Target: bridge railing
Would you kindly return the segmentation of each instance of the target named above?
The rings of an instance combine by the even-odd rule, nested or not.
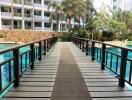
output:
[[[99,62],[100,64],[101,62],[101,70],[105,70],[105,68],[109,69],[115,76],[116,77],[119,79],[119,86],[123,87],[125,86],[125,82],[132,86],[132,49],[127,48],[125,47],[117,46],[110,44],[98,41],[86,39],[84,38],[73,37],[73,41],[75,45],[79,47],[82,51],[86,53],[86,55],[90,55],[93,62],[95,60]]]
[[[42,59],[42,55],[46,55],[46,52],[56,43],[57,39],[57,37],[51,37],[53,38],[49,38],[36,41],[22,45],[13,46],[13,47],[0,51],[0,55],[3,59],[0,60],[0,94],[2,93],[13,84],[15,86],[13,87],[18,87],[20,82],[20,78],[24,72],[28,69],[34,69],[34,65],[37,60],[41,60]]]

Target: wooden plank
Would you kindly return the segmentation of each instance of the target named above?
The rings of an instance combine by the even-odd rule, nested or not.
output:
[[[126,88],[117,87],[119,86],[113,87],[104,86],[102,87],[88,87],[89,91],[96,91],[94,92],[98,91],[102,92],[103,90],[104,92],[111,91],[111,92],[118,91],[123,91],[127,90],[128,92],[129,89],[125,87]]]
[[[27,87],[21,86],[17,88],[11,90],[12,92],[15,91],[17,92],[20,91],[22,92],[23,91],[27,92],[25,91],[37,91],[35,92],[40,91],[44,92],[45,90],[45,92],[47,91],[51,92],[53,89],[53,87],[29,87],[25,86]]]
[[[104,87],[109,86],[118,86],[118,82],[86,82],[86,84],[88,87],[92,86],[96,86],[94,87],[99,86],[106,86]]]
[[[55,81],[55,78],[20,78],[20,81],[30,81],[28,82],[33,81],[41,81],[43,82],[46,81],[44,82],[49,81]]]
[[[42,98],[51,97],[51,92],[9,92],[3,97],[9,97],[13,98],[11,97],[18,98],[27,98],[25,97],[30,98],[40,98],[44,97]]]
[[[131,97],[126,98],[128,97],[120,98],[122,97],[119,97],[115,98],[92,98],[92,100],[131,100]]]
[[[107,97],[105,98],[110,97],[120,97],[118,98],[125,97],[131,97],[132,99],[132,91],[123,91],[119,92],[120,91],[116,92],[90,92],[91,96],[95,98],[96,96],[96,98],[99,97],[104,97],[102,98]]]
[[[50,100],[50,98],[3,98],[5,99],[1,99],[4,100]]]
[[[54,84],[54,82],[20,82],[20,85],[25,86],[33,86],[31,85],[36,86],[53,86]]]

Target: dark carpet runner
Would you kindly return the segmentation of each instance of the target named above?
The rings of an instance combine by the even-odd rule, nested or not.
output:
[[[61,54],[59,63],[59,67],[58,69],[56,78],[55,83],[53,88],[53,92],[52,95],[51,100],[92,100],[89,92],[87,88],[83,78],[81,74],[80,70],[70,50],[70,48],[68,48],[68,44],[67,46],[64,42],[61,48]]]

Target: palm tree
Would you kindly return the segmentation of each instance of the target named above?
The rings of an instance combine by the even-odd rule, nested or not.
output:
[[[84,4],[84,0],[62,0],[62,4],[64,13],[65,13],[68,20],[68,31],[70,32],[72,28],[71,24],[71,20],[75,17],[77,17],[79,20],[80,23],[80,18],[82,14],[80,13],[83,12],[82,9]]]
[[[56,20],[57,22],[57,26],[56,30],[58,30],[59,23],[60,19],[62,19],[63,14],[63,10],[61,9],[63,9],[60,2],[56,1],[51,2],[48,6],[48,10],[49,9],[51,8],[55,10],[51,12],[53,13],[50,14],[50,21]]]
[[[73,18],[77,18],[80,26],[80,19],[81,17],[84,21],[84,19],[88,19],[91,18],[92,14],[93,8],[91,0],[62,0],[61,2],[53,1],[51,4],[50,3],[48,8],[51,8],[51,6],[54,10],[55,11],[51,14],[52,18],[54,16],[59,23],[59,20],[63,18],[65,16],[68,21],[68,31],[70,32],[72,29],[71,21]]]

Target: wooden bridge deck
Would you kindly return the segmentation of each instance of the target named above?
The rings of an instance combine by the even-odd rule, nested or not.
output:
[[[18,88],[10,90],[3,98],[3,100],[91,100],[92,97],[92,100],[131,100],[132,98],[132,91],[131,91],[126,87],[121,89],[118,85],[118,80],[112,75],[109,72],[100,70],[100,66],[97,62],[92,62],[90,58],[86,56],[73,44],[72,43],[58,42],[51,50],[47,55],[43,57],[43,60],[37,63],[34,70],[30,70],[26,72],[25,73],[21,78],[20,86]]]

